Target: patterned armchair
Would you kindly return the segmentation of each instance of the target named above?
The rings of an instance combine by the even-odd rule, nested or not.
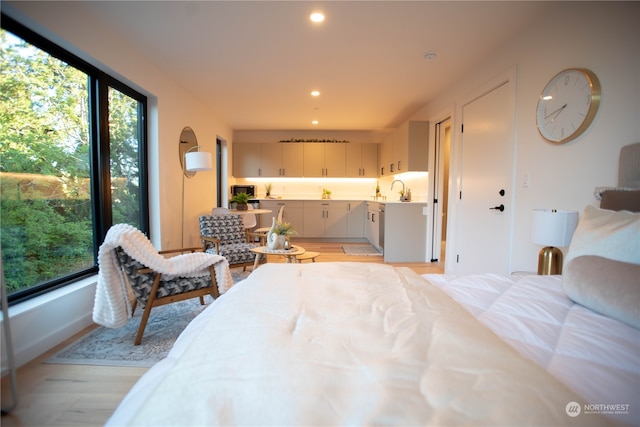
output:
[[[123,272],[133,292],[135,299],[132,306],[132,312],[134,312],[139,302],[144,310],[134,344],[139,346],[152,308],[159,306],[192,298],[199,297],[200,303],[204,305],[203,296],[209,294],[215,299],[220,295],[213,266],[209,267],[209,275],[194,277],[178,277],[168,278],[139,262],[122,249],[122,246],[114,249],[119,266]],[[173,252],[184,252],[185,249],[170,251],[159,251],[159,255]],[[201,248],[190,248],[189,250],[198,250]]]
[[[242,266],[245,271],[247,266],[254,264],[256,254],[249,250],[260,245],[250,241],[256,237],[261,238],[262,236],[258,234],[245,231],[242,219],[240,215],[212,215],[210,216],[200,216],[199,220],[200,224],[201,239],[203,244],[203,250],[208,253],[224,256],[228,261],[230,268]],[[262,254],[259,263],[263,263],[267,260]]]

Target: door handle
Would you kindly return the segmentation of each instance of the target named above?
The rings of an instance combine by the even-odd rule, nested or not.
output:
[[[500,210],[498,211],[503,212],[505,209],[504,205],[502,203],[501,205],[494,207],[488,209],[493,210]]]

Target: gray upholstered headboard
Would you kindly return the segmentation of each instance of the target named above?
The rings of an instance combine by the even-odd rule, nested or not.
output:
[[[620,187],[633,188],[640,188],[640,142],[638,143],[628,145],[621,148],[619,160],[618,185]]]
[[[617,187],[601,187],[597,188],[595,193],[596,199],[600,200],[600,208],[610,210],[625,210],[633,212],[640,212],[640,143],[636,143],[625,146],[621,148],[619,160],[618,183]]]

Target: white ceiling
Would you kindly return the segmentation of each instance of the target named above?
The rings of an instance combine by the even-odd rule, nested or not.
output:
[[[372,1],[87,1],[81,6],[116,28],[119,33],[179,84],[203,102],[234,130],[382,130],[396,127],[438,94],[474,68],[546,9],[548,2]],[[320,25],[309,22],[309,14],[318,9],[326,14],[326,21]],[[429,61],[423,57],[426,51],[437,51],[437,58]],[[309,93],[314,89],[321,91],[321,97],[312,98]],[[310,124],[313,119],[319,120],[318,126]]]

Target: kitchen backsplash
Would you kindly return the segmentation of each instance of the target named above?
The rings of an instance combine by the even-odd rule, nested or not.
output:
[[[381,195],[386,197],[386,201],[398,201],[400,196],[399,192],[402,188],[401,183],[395,183],[392,191],[391,184],[396,178],[404,182],[406,188],[411,189],[412,201],[427,201],[428,179],[428,172],[414,173],[410,172],[389,177],[385,177],[377,179],[373,178],[245,178],[235,180],[235,184],[242,185],[248,184],[255,185],[258,198],[265,198],[265,184],[272,183],[272,196],[288,199],[321,199],[323,187],[331,191],[331,198],[335,200],[373,200],[377,183],[379,183]]]

